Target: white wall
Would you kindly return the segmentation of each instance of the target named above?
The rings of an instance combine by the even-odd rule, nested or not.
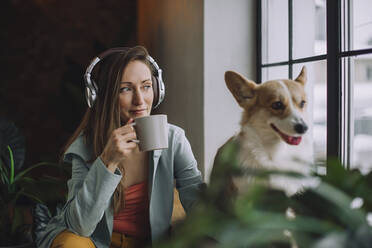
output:
[[[256,54],[255,44],[256,38],[255,32],[256,14],[256,8],[253,0],[236,0],[232,1],[220,0],[204,0],[204,132],[205,138],[204,159],[206,179],[208,179],[216,151],[230,137],[238,131],[241,113],[241,109],[238,105],[226,86],[224,79],[224,72],[228,70],[234,70],[239,72],[252,80],[256,80],[256,64],[255,66]]]
[[[166,99],[158,111],[168,114],[169,121],[178,125],[185,129],[202,172],[207,181],[216,151],[225,141],[239,129],[240,115],[241,111],[237,104],[225,85],[224,80],[224,71],[229,70],[236,70],[251,79],[255,80],[255,60],[256,56],[255,45],[255,36],[256,10],[254,0],[236,0],[232,1],[222,0],[138,0],[138,40],[140,44],[145,45],[163,69],[167,92]]]

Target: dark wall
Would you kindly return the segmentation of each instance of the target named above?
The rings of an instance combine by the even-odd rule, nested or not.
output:
[[[86,67],[92,58],[107,48],[118,46],[131,46],[136,44],[136,34],[137,11],[136,0],[64,0],[2,0],[0,9],[0,66],[1,70],[0,85],[0,116],[12,120],[24,135],[26,140],[26,166],[42,161],[56,161],[62,147],[77,126],[86,108],[82,77]]]

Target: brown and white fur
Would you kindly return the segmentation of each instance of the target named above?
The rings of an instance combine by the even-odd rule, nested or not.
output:
[[[305,85],[307,80],[305,67],[303,67],[298,77],[294,80],[282,79],[284,80],[272,80],[259,84],[247,79],[237,72],[229,71],[225,72],[225,81],[229,89],[238,103],[243,109],[240,132],[231,139],[237,139],[240,145],[239,162],[244,167],[256,169],[260,168],[298,172],[307,175],[310,173],[310,167],[312,154],[310,153],[311,145],[307,138],[308,124],[306,120],[306,111],[307,99],[305,91]],[[272,187],[284,190],[289,196],[301,190],[304,185],[300,179],[289,179],[283,176],[271,176],[269,183]],[[233,187],[237,189],[238,193],[244,192],[252,181],[252,178],[242,177],[232,178]]]

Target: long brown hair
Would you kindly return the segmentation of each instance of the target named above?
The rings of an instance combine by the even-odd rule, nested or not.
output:
[[[85,139],[86,144],[91,144],[93,151],[93,157],[87,162],[91,163],[101,154],[112,132],[121,126],[119,101],[120,85],[124,69],[131,61],[138,60],[144,62],[154,74],[152,67],[147,59],[148,53],[144,47],[140,46],[136,46],[123,51],[119,51],[109,55],[97,64],[98,68],[94,78],[99,90],[98,91],[97,98],[92,108],[88,108],[83,117],[81,122],[62,150],[61,159],[68,148],[82,132]],[[114,212],[118,213],[125,205],[123,180],[121,180],[114,193]],[[124,176],[124,168],[119,168],[123,174]]]

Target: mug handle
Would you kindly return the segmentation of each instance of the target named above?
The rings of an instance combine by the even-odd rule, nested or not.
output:
[[[140,142],[138,139],[134,139],[130,141],[133,142],[137,144],[141,143]],[[134,122],[133,122],[128,125],[134,126],[137,124]]]

